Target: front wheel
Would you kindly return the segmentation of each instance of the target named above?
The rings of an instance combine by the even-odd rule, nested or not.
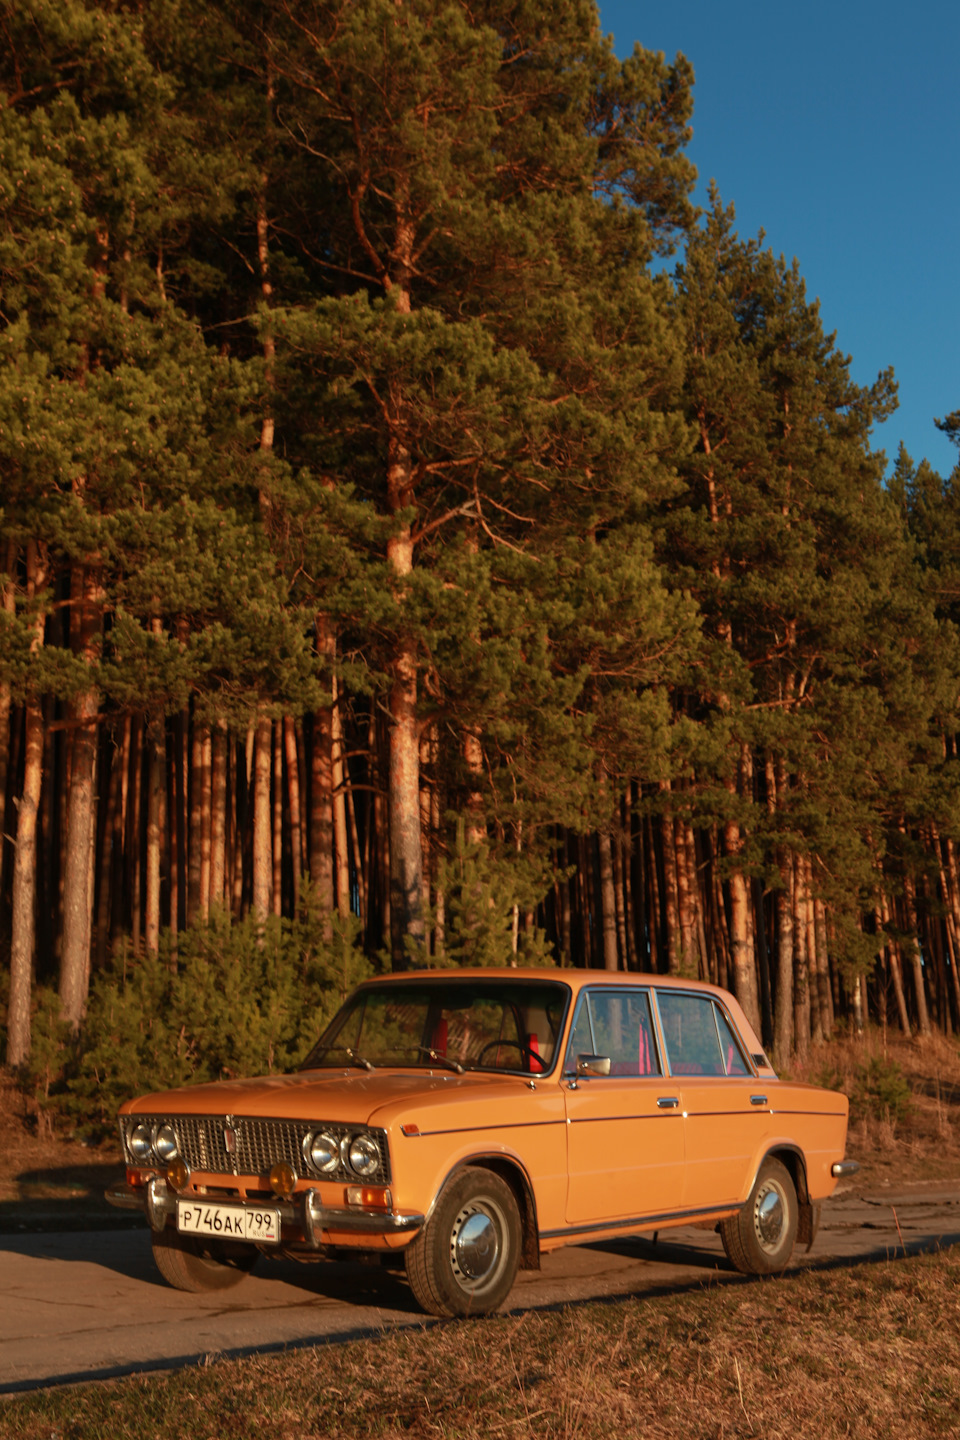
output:
[[[782,1272],[789,1263],[795,1244],[799,1212],[797,1196],[793,1180],[785,1166],[775,1159],[768,1159],[761,1167],[748,1201],[737,1215],[721,1222],[720,1231],[725,1251],[733,1266],[742,1273],[760,1275]]]
[[[424,1310],[438,1316],[461,1316],[486,1314],[498,1309],[510,1292],[518,1269],[521,1246],[521,1225],[516,1200],[508,1184],[493,1172],[472,1167],[457,1175],[443,1190],[428,1222],[405,1251],[406,1274],[415,1298]]]
[[[162,1231],[151,1231],[154,1261],[164,1280],[175,1289],[190,1292],[218,1291],[238,1285],[254,1267],[260,1254],[254,1249],[229,1242],[205,1242],[166,1226]]]

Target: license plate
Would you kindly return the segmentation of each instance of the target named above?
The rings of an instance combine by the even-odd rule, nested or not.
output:
[[[180,1200],[177,1205],[177,1229],[182,1232],[200,1235],[213,1239],[229,1239],[261,1244],[277,1244],[280,1239],[280,1215],[276,1209],[209,1204]]]

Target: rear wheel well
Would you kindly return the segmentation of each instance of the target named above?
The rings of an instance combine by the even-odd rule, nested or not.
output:
[[[809,1250],[813,1244],[819,1229],[821,1209],[820,1204],[811,1201],[808,1188],[805,1159],[800,1151],[787,1147],[772,1150],[766,1158],[773,1158],[779,1160],[789,1172],[797,1195],[799,1210],[797,1237],[797,1243]]]
[[[810,1204],[807,1183],[805,1160],[801,1153],[790,1147],[774,1148],[763,1158],[768,1159],[776,1159],[787,1169],[793,1181],[799,1204],[803,1206]]]
[[[539,1235],[535,1203],[530,1183],[520,1166],[508,1158],[500,1156],[483,1156],[469,1161],[462,1169],[486,1169],[498,1175],[512,1189],[520,1217],[522,1233],[521,1269],[540,1269]]]

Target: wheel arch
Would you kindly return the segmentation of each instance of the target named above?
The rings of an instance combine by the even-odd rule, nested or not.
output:
[[[797,1236],[797,1244],[803,1246],[809,1251],[815,1239],[819,1227],[821,1206],[811,1201],[808,1188],[806,1158],[800,1147],[786,1142],[771,1146],[764,1156],[757,1173],[767,1159],[775,1159],[785,1166],[792,1179],[797,1196],[799,1210]]]
[[[509,1154],[495,1153],[480,1153],[462,1158],[447,1175],[437,1191],[427,1213],[428,1220],[445,1189],[455,1179],[468,1169],[492,1171],[509,1186],[515,1198],[520,1219],[522,1241],[520,1268],[526,1270],[540,1269],[539,1230],[534,1192],[528,1174],[520,1161]]]

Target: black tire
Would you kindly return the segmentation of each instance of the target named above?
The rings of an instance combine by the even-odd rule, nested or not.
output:
[[[510,1186],[495,1173],[476,1167],[463,1170],[443,1189],[428,1222],[405,1251],[405,1268],[414,1297],[426,1312],[440,1317],[488,1314],[501,1306],[509,1293],[516,1277],[521,1251],[521,1225],[517,1204]]]
[[[794,1182],[785,1166],[775,1159],[767,1159],[761,1167],[747,1203],[736,1216],[721,1222],[720,1231],[726,1253],[733,1266],[742,1273],[758,1275],[778,1273],[787,1268],[793,1251],[798,1228],[799,1208]]]
[[[151,1231],[154,1261],[164,1280],[174,1288],[192,1293],[223,1290],[238,1285],[255,1266],[260,1253],[248,1246],[234,1245],[229,1242],[206,1242],[181,1233],[168,1226],[162,1232]]]

